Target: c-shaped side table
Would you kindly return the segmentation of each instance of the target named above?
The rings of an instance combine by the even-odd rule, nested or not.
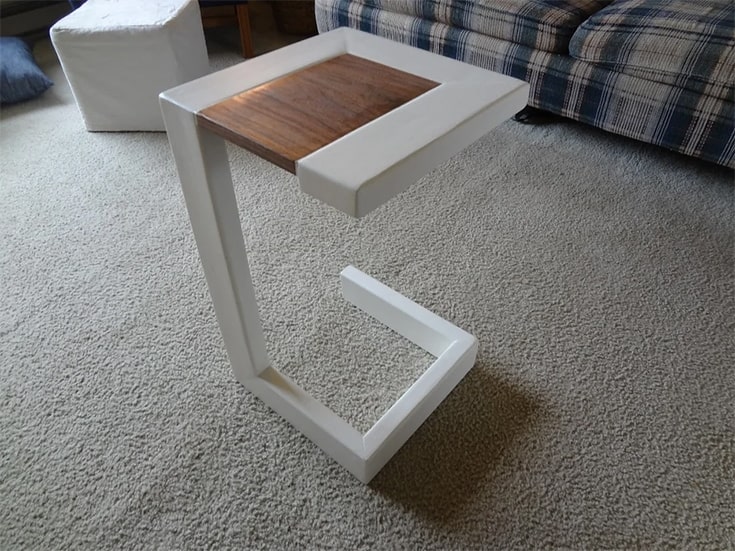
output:
[[[364,436],[270,364],[257,308],[223,137],[296,174],[302,190],[353,216],[363,216],[391,198],[429,171],[526,106],[529,85],[521,81],[345,27],[306,40],[161,93],[161,106],[203,267],[235,378],[363,482],[369,482],[474,365],[477,348],[476,338],[349,265],[341,274],[343,297],[437,358],[434,362]]]

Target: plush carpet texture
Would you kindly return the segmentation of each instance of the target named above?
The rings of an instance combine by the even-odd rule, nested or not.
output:
[[[339,295],[338,271],[350,263],[477,336],[480,346],[477,362],[466,378],[368,486],[361,484],[233,380],[201,268],[166,136],[154,133],[87,133],[54,55],[45,43],[36,51],[41,66],[57,84],[37,101],[2,109],[0,134],[0,549],[652,549],[726,549],[735,547],[735,373],[733,262],[733,174],[727,170],[568,122],[534,127],[508,122],[363,220],[354,220],[301,193],[293,176],[234,146],[229,150],[242,222],[270,354],[275,365],[359,428],[367,429],[432,360],[350,306]],[[212,55],[215,68],[239,60],[233,53]]]

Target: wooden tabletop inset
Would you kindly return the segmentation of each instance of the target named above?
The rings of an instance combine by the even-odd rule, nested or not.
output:
[[[435,82],[350,54],[344,54],[258,86],[199,111],[196,116],[199,125],[293,173],[296,161],[439,85]]]

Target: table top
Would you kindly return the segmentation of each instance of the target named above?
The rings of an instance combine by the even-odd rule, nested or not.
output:
[[[353,216],[364,216],[527,105],[528,83],[432,53],[352,29],[340,28],[258,57],[162,93],[160,98],[192,113],[200,127],[245,148],[296,174],[302,190]]]
[[[435,87],[438,83],[350,54],[344,54],[279,78],[222,101],[197,113],[198,124],[291,172],[296,174],[296,161],[411,100]]]

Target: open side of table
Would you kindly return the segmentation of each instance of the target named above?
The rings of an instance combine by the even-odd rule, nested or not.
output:
[[[302,190],[351,215],[361,217],[407,188],[410,184],[525,106],[529,86],[518,80],[351,29],[337,29],[161,93],[162,110],[202,263],[235,378],[363,482],[369,482],[474,365],[477,349],[476,338],[349,265],[340,274],[344,298],[437,358],[434,362],[364,435],[271,366],[256,303],[224,141],[229,140],[296,174]]]

